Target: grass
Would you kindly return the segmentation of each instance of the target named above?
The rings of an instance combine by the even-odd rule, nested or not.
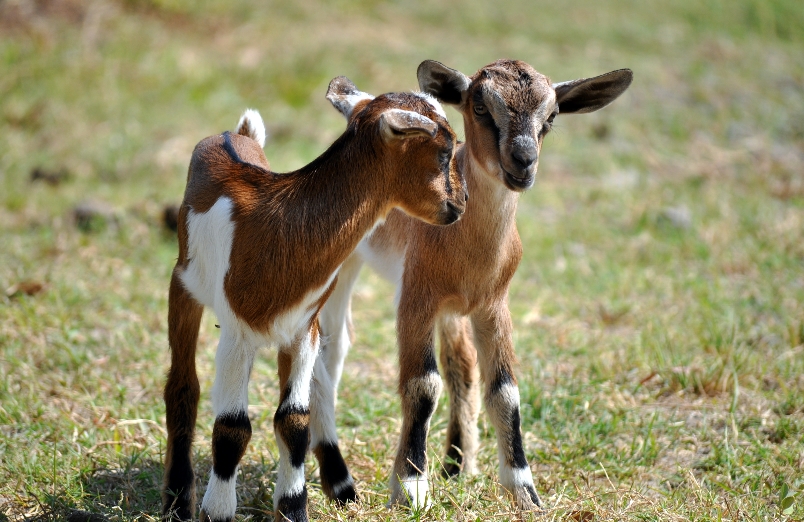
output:
[[[606,3],[451,0],[446,2],[345,0],[329,3],[157,0],[36,1],[0,0],[0,404],[0,520],[85,520],[88,514],[120,521],[157,519],[165,437],[161,391],[167,364],[165,325],[167,282],[176,254],[175,238],[161,224],[162,206],[180,200],[191,148],[200,138],[233,126],[245,106],[259,108],[269,125],[268,157],[276,170],[287,171],[311,160],[341,132],[344,124],[323,98],[328,80],[343,73],[368,92],[413,89],[417,63],[431,57],[469,73],[499,57],[521,58],[558,81],[630,66],[637,79],[622,99],[600,113],[559,119],[544,148],[539,183],[521,198],[517,221],[526,251],[509,296],[516,330],[525,450],[548,510],[543,520],[804,520],[804,201],[804,12],[794,0],[677,2],[658,5],[619,0]],[[355,297],[356,344],[347,362],[339,403],[339,434],[364,502],[339,511],[325,501],[310,463],[311,512],[315,520],[505,520],[513,516],[497,478],[493,428],[481,417],[480,474],[451,481],[433,480],[434,504],[426,513],[386,509],[387,483],[399,428],[391,287],[365,271]],[[266,350],[255,365],[249,411],[255,433],[238,477],[239,518],[270,521],[277,452],[271,431],[277,384],[274,352]],[[211,313],[204,318],[198,355],[203,391],[196,460],[202,490],[210,467],[211,412],[208,398],[217,333]],[[431,462],[437,470],[446,427],[443,396],[431,430]],[[102,211],[81,229],[74,224],[74,208],[87,200]]]

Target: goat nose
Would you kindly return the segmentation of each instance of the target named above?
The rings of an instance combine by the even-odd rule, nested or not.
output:
[[[516,148],[512,153],[513,158],[523,170],[529,168],[538,158],[537,151],[533,148]]]

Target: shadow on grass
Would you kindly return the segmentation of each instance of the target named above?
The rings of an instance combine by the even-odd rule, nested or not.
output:
[[[161,511],[161,492],[164,467],[161,459],[133,459],[126,467],[114,469],[97,469],[82,479],[83,498],[78,503],[63,491],[55,496],[40,500],[40,511],[37,515],[10,519],[0,513],[0,522],[8,520],[22,520],[36,522],[64,521],[71,522],[104,522],[109,520],[158,521]],[[253,521],[274,520],[273,509],[273,487],[276,477],[276,463],[271,462],[247,463],[240,466],[237,480],[238,512]],[[211,458],[198,458],[194,464],[197,475],[196,488],[199,505],[204,493],[211,467]]]

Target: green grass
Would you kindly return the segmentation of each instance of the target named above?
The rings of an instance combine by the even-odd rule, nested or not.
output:
[[[342,118],[323,99],[328,80],[344,73],[367,92],[414,89],[417,63],[430,57],[469,73],[499,57],[521,58],[558,81],[630,66],[636,81],[622,99],[597,114],[559,118],[544,147],[538,184],[521,198],[517,221],[526,251],[509,296],[516,330],[525,450],[548,509],[543,520],[804,520],[804,122],[804,11],[795,0],[754,0],[653,3],[615,0],[600,8],[589,2],[340,0],[332,3],[158,0],[52,1],[0,0],[0,457],[0,520],[61,520],[84,511],[115,520],[157,520],[165,435],[161,391],[168,360],[165,326],[167,285],[176,253],[175,237],[161,228],[161,206],[181,199],[187,161],[197,140],[233,126],[244,107],[258,108],[269,126],[268,158],[275,170],[289,171],[313,159],[343,130]],[[361,276],[354,302],[358,340],[346,364],[337,417],[342,445],[365,502],[339,510],[325,502],[310,458],[311,513],[316,520],[502,520],[513,517],[505,493],[497,484],[493,427],[481,416],[480,475],[433,483],[435,505],[426,513],[386,509],[387,483],[399,430],[392,288],[367,271]],[[275,353],[266,349],[255,365],[250,402],[254,435],[238,478],[239,518],[270,521],[277,454],[271,421],[277,403]],[[203,320],[199,356],[203,395],[195,460],[202,490],[206,484],[212,419],[208,400],[217,332],[210,313]],[[110,216],[81,231],[72,220],[74,206],[89,199],[111,207]],[[431,463],[437,469],[446,428],[443,396],[431,430]],[[67,176],[56,186],[30,179],[34,169]]]

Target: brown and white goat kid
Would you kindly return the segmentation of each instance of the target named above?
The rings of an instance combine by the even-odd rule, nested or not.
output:
[[[364,262],[397,285],[397,324],[403,421],[398,451],[391,478],[391,503],[426,506],[428,490],[426,444],[429,423],[442,387],[434,351],[434,330],[438,327],[441,349],[440,358],[450,398],[445,475],[475,471],[479,390],[476,366],[485,384],[485,407],[496,430],[501,484],[514,496],[517,506],[527,510],[541,506],[522,445],[511,316],[507,305],[509,284],[523,253],[515,222],[518,194],[533,185],[543,138],[549,131],[557,114],[593,112],[611,103],[632,83],[631,70],[618,70],[597,77],[554,84],[526,63],[502,59],[482,68],[471,78],[436,61],[424,61],[417,70],[420,88],[445,103],[453,105],[463,114],[466,139],[457,152],[458,167],[464,175],[473,200],[460,223],[443,229],[415,221],[395,211],[359,245],[355,253],[343,264],[336,287],[321,313],[323,371],[316,365],[316,381],[325,370],[335,389],[340,379],[344,359],[350,343],[350,294],[359,270]],[[320,459],[322,484],[329,480],[328,475],[347,475],[346,470],[330,469],[326,459]],[[314,410],[334,409],[334,401]],[[328,453],[340,456],[338,448],[328,448]]]
[[[235,134],[228,132],[200,141],[192,155],[184,199],[179,212],[179,254],[169,291],[168,335],[172,358],[164,393],[168,434],[162,516],[167,519],[191,520],[195,510],[194,475],[190,454],[200,392],[194,359],[203,306],[214,308],[220,328],[212,400],[215,419],[212,435],[212,473],[201,507],[201,521],[232,521],[236,510],[235,475],[252,433],[247,408],[249,375],[257,348],[277,344],[280,402],[273,421],[280,457],[273,504],[278,517],[295,521],[307,520],[307,496],[303,466],[309,440],[311,379],[319,345],[318,314],[336,282],[339,268],[363,237],[395,207],[430,224],[447,225],[459,219],[465,209],[466,189],[454,161],[456,139],[438,102],[426,94],[392,93],[374,98],[357,90],[349,80],[341,76],[331,81],[327,97],[345,112],[354,114],[346,131],[325,153],[301,170],[285,174],[270,173],[262,148],[265,130],[256,113],[245,113]],[[339,493],[345,500],[356,498],[349,473],[339,485]]]

